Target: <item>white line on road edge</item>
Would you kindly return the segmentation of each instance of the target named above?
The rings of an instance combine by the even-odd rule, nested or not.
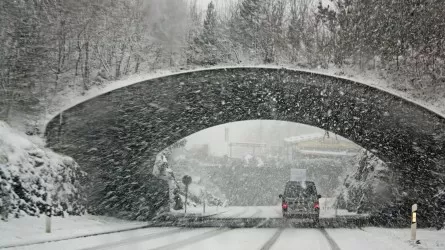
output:
[[[141,229],[150,228],[153,226],[149,225],[145,225],[143,226],[139,226],[128,228],[116,230],[102,231],[104,232],[85,234],[73,236],[60,237],[52,239],[35,240],[21,243],[0,245],[0,249],[28,246],[40,244],[70,240],[74,239],[90,237],[109,234],[117,233],[136,230]]]

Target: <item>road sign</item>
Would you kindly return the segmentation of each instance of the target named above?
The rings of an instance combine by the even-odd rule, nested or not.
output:
[[[293,181],[305,181],[306,179],[306,169],[291,169],[291,175],[290,180]]]
[[[187,205],[188,193],[188,189],[189,183],[190,185],[192,181],[192,177],[187,175],[185,175],[184,177],[183,175],[182,181],[185,186],[185,214],[187,211]]]
[[[183,176],[182,180],[183,184],[187,186],[188,185],[192,182],[192,177],[190,176],[186,175],[184,176]]]

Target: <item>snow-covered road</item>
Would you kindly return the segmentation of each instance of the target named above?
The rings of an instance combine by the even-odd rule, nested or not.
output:
[[[205,215],[202,212],[202,207],[195,207],[189,210],[188,214],[195,214],[198,216],[204,215],[207,216],[211,216],[214,218],[282,218],[282,213],[280,204],[273,206],[240,206],[220,207],[218,210],[214,207],[207,207]],[[358,214],[352,213],[345,210],[338,209],[337,212],[334,207],[333,199],[327,198],[321,198],[320,201],[320,218],[332,218],[336,216],[349,216],[347,215],[354,216]],[[178,215],[185,212],[183,211],[175,211],[174,214]]]
[[[54,218],[54,231],[50,234],[44,234],[44,218],[30,218],[12,219],[9,223],[0,222],[0,248],[31,250],[47,249],[52,250],[60,249],[73,250],[130,249],[159,250],[172,249],[188,250],[227,249],[270,249],[274,250],[291,249],[333,249],[338,250],[361,249],[365,250],[376,249],[383,250],[388,249],[445,249],[445,230],[440,231],[425,229],[419,229],[417,234],[420,244],[410,242],[410,229],[395,229],[368,227],[351,229],[343,228],[297,228],[289,221],[282,221],[280,207],[276,206],[268,207],[226,207],[221,214],[214,215],[218,220],[223,221],[235,218],[242,220],[266,221],[274,220],[278,222],[275,227],[261,228],[254,227],[248,228],[229,228],[223,223],[218,227],[151,227],[145,222],[133,222],[98,216],[88,216],[61,218]],[[321,211],[330,209],[321,205]]]
[[[111,249],[115,250],[128,249],[161,250],[174,249],[183,250],[234,249],[270,249],[274,250],[293,249],[331,249],[336,250],[377,249],[381,250],[432,249],[445,249],[445,231],[436,231],[420,229],[418,234],[421,244],[416,246],[409,241],[409,229],[390,229],[374,228],[352,229],[307,229],[285,228],[262,228],[240,229],[216,228],[201,228],[197,229],[183,228],[149,228],[126,232],[48,243],[16,248],[14,249],[31,249],[36,250],[41,249],[54,250],[63,249],[67,250],[74,249],[92,250]]]
[[[220,213],[217,214],[212,217],[216,218],[280,218],[282,217],[280,207],[278,206],[259,206],[257,207],[227,207],[224,212]]]

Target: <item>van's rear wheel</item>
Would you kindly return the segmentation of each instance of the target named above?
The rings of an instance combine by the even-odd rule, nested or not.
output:
[[[316,226],[319,225],[319,214],[315,215],[313,217],[313,222]]]
[[[315,209],[316,213],[314,216],[314,223],[318,224],[319,222],[319,218],[320,212],[319,208],[317,208]]]

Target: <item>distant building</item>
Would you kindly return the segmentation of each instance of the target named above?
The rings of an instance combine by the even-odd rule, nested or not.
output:
[[[289,137],[284,139],[286,159],[290,161],[303,158],[317,158],[321,157],[325,158],[334,157],[352,157],[356,156],[360,149],[360,147],[354,143],[341,137],[336,136],[338,135],[327,133],[321,133],[309,134],[297,136]]]
[[[229,157],[232,158],[242,159],[246,156],[249,155],[253,157],[263,156],[266,153],[267,145],[266,143],[259,143],[239,142],[232,142],[228,144]]]

